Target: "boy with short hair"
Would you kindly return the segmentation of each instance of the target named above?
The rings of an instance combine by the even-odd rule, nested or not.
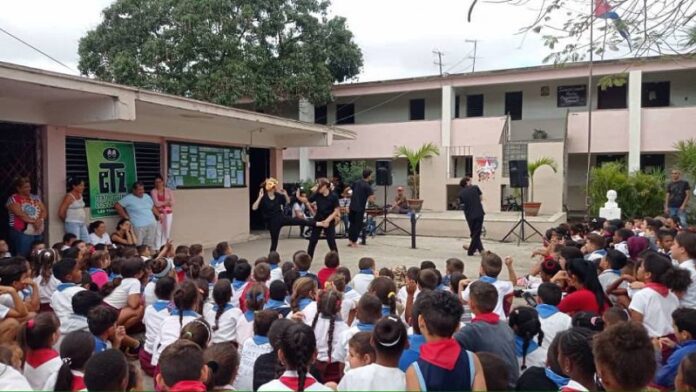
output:
[[[677,344],[667,338],[660,338],[660,344],[675,349],[669,357],[664,365],[657,370],[654,380],[656,384],[667,389],[673,389],[676,375],[682,359],[692,353],[696,352],[696,309],[679,308],[672,313],[672,317]]]
[[[375,277],[375,273],[376,265],[375,260],[369,257],[364,257],[359,260],[358,265],[359,269],[359,273],[354,276],[350,286],[355,290],[361,295],[364,295],[368,290],[369,285]]]
[[[189,248],[189,252],[188,254],[190,257],[199,256],[203,254],[203,246],[200,244],[192,244]]]
[[[432,291],[437,288],[439,283],[439,279],[437,274],[434,269],[421,269],[418,275],[417,282],[417,291]]]
[[[311,267],[312,261],[312,257],[306,252],[302,251],[295,254],[293,261],[295,268],[298,272],[300,277],[305,277],[312,278],[315,282],[318,288],[319,286],[319,281],[318,276],[308,271]]]
[[[555,284],[546,282],[541,284],[538,288],[537,293],[537,305],[536,307],[544,336],[541,346],[546,348],[550,347],[552,342],[557,334],[572,327],[572,318],[568,315],[559,311],[557,307],[562,298],[562,290]]]
[[[362,296],[347,283],[351,281],[351,274],[349,269],[345,267],[338,267],[335,274],[330,277],[329,280],[335,288],[343,293],[343,300],[341,304],[341,316],[348,326],[352,324],[356,316],[358,302]],[[345,287],[341,290],[339,286]]]
[[[446,260],[446,274],[443,278],[443,284],[449,287],[451,277],[453,273],[457,272],[463,274],[464,272],[464,265],[463,261],[457,258],[450,258]]]
[[[360,300],[357,307],[357,323],[340,334],[339,339],[340,343],[332,355],[333,360],[346,363],[346,372],[349,366],[347,361],[348,351],[348,343],[352,336],[360,332],[372,332],[376,323],[382,316],[382,304],[379,298],[373,294],[368,293],[361,296]]]
[[[264,309],[273,310],[279,313],[282,317],[286,317],[291,311],[291,308],[286,301],[286,298],[288,294],[287,288],[284,282],[279,280],[271,282],[269,289],[269,299],[264,305]]]
[[[660,229],[657,233],[657,238],[658,252],[667,256],[671,258],[671,247],[677,234],[676,230],[666,229]]]
[[[633,231],[625,228],[615,230],[612,241],[613,243],[614,249],[619,251],[628,257],[629,255],[628,245],[627,242],[630,237],[634,236]]]
[[[484,252],[481,258],[480,275],[479,281],[485,282],[494,286],[498,292],[497,301],[494,311],[500,318],[501,320],[505,321],[514,297],[514,287],[512,283],[513,282],[497,279],[502,270],[503,262],[499,256],[491,252]],[[469,303],[470,289],[471,285],[467,283],[468,285],[461,294],[461,298],[465,303]]]
[[[283,281],[283,275],[282,270],[280,267],[281,262],[281,258],[279,253],[275,251],[271,251],[268,256],[268,262],[270,266],[271,270],[270,275],[270,281],[272,282],[278,280]]]
[[[271,269],[269,264],[265,262],[262,262],[254,266],[253,273],[253,280],[259,283],[262,283],[268,287],[270,283],[270,277]]]
[[[420,268],[415,266],[410,268],[406,271],[405,278],[405,284],[399,290],[397,296],[397,300],[404,307],[404,311],[402,315],[402,320],[408,324],[409,324],[413,305],[415,301],[420,293],[418,286],[418,277],[420,273]]]
[[[169,345],[162,353],[159,362],[160,372],[156,377],[157,385],[161,387],[164,391],[186,391],[205,392],[207,389],[204,383],[208,381],[209,370],[203,359],[203,352],[197,344],[188,340],[179,340]]]
[[[254,335],[243,342],[239,349],[240,355],[240,363],[236,379],[234,383],[234,389],[241,391],[252,390],[253,382],[253,374],[254,364],[258,357],[274,350],[269,342],[268,333],[273,322],[279,319],[277,311],[271,310],[263,310],[256,313],[254,319]]]
[[[628,261],[627,256],[617,249],[609,249],[607,253],[601,260],[599,264],[599,269],[601,272],[598,277],[600,283],[604,292],[607,293],[608,288],[618,279],[620,278],[622,273],[621,271],[626,265]],[[615,295],[607,294],[612,303],[617,304],[617,299]],[[625,286],[620,288],[627,288],[627,285],[623,285]]]
[[[90,333],[94,336],[95,345],[94,352],[97,353],[110,349],[110,348],[119,349],[122,341],[126,334],[125,327],[116,325],[118,315],[115,310],[105,305],[100,305],[89,311],[87,319]]]
[[[230,302],[235,306],[240,308],[242,311],[246,311],[245,298],[246,300],[246,292],[251,285],[249,280],[252,270],[251,265],[247,262],[243,262],[240,260],[235,264],[233,273],[232,288],[232,297]]]
[[[60,321],[60,330],[62,335],[68,333],[65,329],[68,324],[69,317],[73,314],[72,303],[72,299],[75,294],[86,289],[77,285],[82,281],[82,273],[76,260],[74,259],[64,259],[55,263],[52,268],[53,274],[61,283],[57,287],[51,298],[51,307]]]
[[[334,251],[330,251],[325,255],[324,262],[324,267],[319,271],[317,275],[319,282],[319,288],[323,289],[326,282],[331,275],[335,273],[340,264],[340,261],[338,253]]]
[[[584,259],[598,263],[601,258],[606,254],[605,245],[606,247],[606,241],[604,237],[598,234],[591,233],[586,236],[586,243],[581,249],[584,255]]]
[[[509,377],[508,384],[512,390],[520,373],[515,348],[515,334],[505,321],[501,320],[495,310],[499,303],[498,298],[498,291],[494,285],[480,280],[474,282],[467,286],[469,294],[469,306],[474,317],[471,323],[464,326],[453,336],[464,348],[473,352],[490,352],[499,356],[508,363]]]
[[[88,290],[84,290],[76,293],[72,298],[72,305],[73,313],[69,316],[65,325],[60,325],[66,330],[66,334],[76,331],[89,331],[87,316],[92,309],[100,305],[101,305],[103,299],[98,293]]]

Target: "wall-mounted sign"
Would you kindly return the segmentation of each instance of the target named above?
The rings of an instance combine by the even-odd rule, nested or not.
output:
[[[572,86],[558,86],[557,93],[557,107],[569,107],[586,106],[587,102],[587,89],[586,85],[574,85]]]
[[[475,158],[476,170],[479,182],[484,182],[495,179],[495,175],[498,167],[498,161],[497,157],[489,156],[484,156]]]
[[[91,217],[95,218],[116,215],[113,205],[130,191],[132,184],[137,180],[134,147],[133,143],[97,140],[86,140],[85,144],[89,179]]]

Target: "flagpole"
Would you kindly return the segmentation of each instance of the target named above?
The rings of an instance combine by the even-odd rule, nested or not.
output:
[[[588,87],[588,119],[587,142],[587,162],[586,185],[586,215],[587,221],[589,221],[590,215],[590,195],[589,191],[590,183],[591,159],[591,146],[593,101],[593,65],[594,47],[593,43],[594,37],[593,31],[594,15],[594,0],[589,0],[590,6],[590,51],[589,64]]]

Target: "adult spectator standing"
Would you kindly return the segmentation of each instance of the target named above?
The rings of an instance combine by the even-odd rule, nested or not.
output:
[[[362,171],[362,179],[356,181],[351,187],[352,194],[351,194],[348,214],[349,224],[349,247],[358,247],[357,241],[363,226],[363,220],[365,213],[366,205],[368,201],[374,199],[374,192],[370,183],[372,175],[372,170],[367,168]]]
[[[152,249],[156,249],[155,245],[156,237],[157,223],[160,219],[160,214],[151,197],[145,193],[144,184],[140,181],[136,181],[132,187],[132,192],[124,197],[113,206],[117,212],[122,218],[130,220],[132,224],[135,235],[139,241],[138,244],[148,245]]]
[[[671,217],[675,216],[678,217],[680,226],[683,228],[687,228],[687,220],[686,211],[690,198],[690,186],[688,182],[681,179],[681,171],[674,169],[671,172],[671,181],[667,186],[667,193],[665,198],[664,213]]]
[[[83,193],[85,189],[85,183],[81,178],[69,177],[67,183],[69,191],[65,196],[59,208],[58,215],[64,222],[65,233],[70,233],[75,235],[78,239],[87,243],[91,243],[87,225],[87,219],[85,211],[85,203],[83,197]]]
[[[159,212],[161,217],[158,227],[156,239],[156,248],[158,249],[167,243],[171,236],[171,230],[173,219],[173,208],[175,201],[173,191],[165,186],[164,178],[157,174],[154,181],[154,187],[151,191],[151,197],[155,206]]]
[[[45,206],[38,196],[31,193],[31,184],[28,177],[18,177],[13,181],[13,186],[16,193],[12,194],[7,200],[6,207],[8,210],[10,231],[9,236],[12,247],[12,254],[19,256],[28,257],[34,242],[43,240],[44,223],[47,215],[47,210]]]
[[[485,213],[481,202],[482,198],[482,193],[480,189],[477,185],[471,185],[471,177],[465,177],[460,182],[461,189],[459,195],[459,199],[460,207],[464,212],[470,232],[471,238],[470,246],[464,248],[468,250],[467,254],[472,257],[478,251],[480,254],[484,249],[480,238],[482,231]]]

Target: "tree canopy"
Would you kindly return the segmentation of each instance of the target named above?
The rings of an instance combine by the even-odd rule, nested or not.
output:
[[[305,98],[318,105],[330,101],[332,84],[352,79],[359,73],[363,63],[361,50],[355,43],[343,17],[328,17],[328,0],[118,0],[103,11],[102,23],[82,38],[79,45],[79,69],[82,74],[102,80],[228,105],[239,103],[242,98],[252,99],[256,108],[268,108],[281,101]]]

